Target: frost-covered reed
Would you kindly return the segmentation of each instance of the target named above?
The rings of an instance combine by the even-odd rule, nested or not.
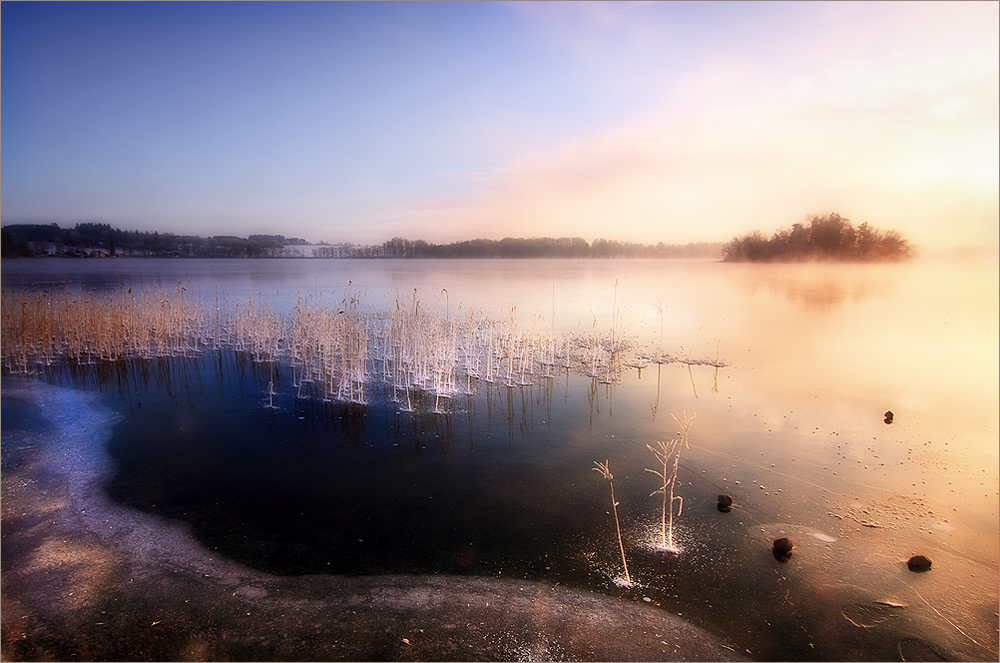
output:
[[[624,582],[625,586],[630,587],[632,583],[628,569],[620,523],[617,510],[618,503],[615,498],[613,483],[613,475],[610,471],[609,466],[609,460],[602,464],[595,460],[595,465],[592,469],[601,473],[604,478],[608,480],[610,489],[614,520],[616,527],[617,536],[623,563],[623,568],[625,577]]]
[[[291,318],[288,353],[297,384],[310,383],[318,385],[323,399],[342,402],[362,404],[367,402],[366,384],[370,376],[370,347],[369,339],[370,325],[367,314],[356,296],[345,297],[336,308],[331,308],[323,303],[299,296],[292,319]]]
[[[381,385],[402,410],[413,410],[416,403],[433,403],[433,412],[448,412],[450,399],[491,385],[516,388],[552,378],[555,369],[578,369],[603,382],[617,382],[621,376],[624,352],[630,347],[615,309],[609,331],[601,331],[596,322],[587,335],[556,334],[554,316],[548,320],[536,313],[526,321],[513,306],[497,318],[480,311],[451,307],[449,297],[443,312],[422,304],[415,289],[409,297],[398,297],[390,310],[371,310],[358,293],[350,292],[327,301],[321,294],[296,296],[294,309],[280,314],[262,293],[235,298],[217,292],[207,302],[180,283],[174,288],[128,288],[123,285],[110,290],[34,289],[2,293],[2,368],[9,373],[30,373],[60,360],[81,363],[112,362],[124,359],[186,356],[206,350],[229,350],[256,364],[273,364],[271,371],[288,361],[297,397],[305,392],[322,400],[366,404],[373,388]]]
[[[686,411],[683,416],[683,421],[672,415],[681,428],[680,437],[672,439],[668,442],[658,441],[655,447],[647,443],[647,448],[652,452],[658,463],[658,469],[646,468],[646,471],[652,473],[660,478],[660,486],[649,495],[661,494],[662,500],[660,538],[659,550],[675,552],[681,552],[674,542],[673,533],[673,502],[678,502],[678,516],[680,516],[683,506],[683,497],[675,494],[675,487],[678,473],[681,451],[689,446],[688,435],[696,415],[687,418]]]

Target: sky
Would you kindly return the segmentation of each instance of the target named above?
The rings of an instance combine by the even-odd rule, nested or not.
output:
[[[2,224],[100,222],[124,229],[200,235],[280,234],[315,241],[377,244],[395,236],[444,243],[476,238],[575,237],[649,243],[721,242],[758,229],[767,235],[817,214],[838,213],[854,222],[900,232],[916,246],[997,246],[1000,203],[1000,3],[994,2],[618,2],[388,2],[1,3]]]

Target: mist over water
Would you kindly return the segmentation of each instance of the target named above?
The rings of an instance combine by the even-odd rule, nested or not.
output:
[[[373,388],[367,406],[325,402],[297,389],[287,364],[277,371],[229,351],[165,363],[136,361],[121,374],[98,368],[51,372],[51,379],[104,389],[108,405],[125,415],[109,446],[120,470],[107,489],[120,502],[189,522],[205,545],[249,565],[278,573],[452,573],[542,579],[617,594],[621,562],[605,482],[592,468],[595,460],[610,464],[631,574],[636,583],[626,596],[660,604],[718,632],[759,659],[995,658],[998,550],[998,283],[996,263],[878,265],[756,265],[669,261],[323,261],[317,260],[4,261],[3,288],[181,287],[211,307],[218,297],[260,297],[279,315],[289,315],[302,295],[335,306],[353,296],[374,311],[418,306],[443,318],[473,313],[516,322],[526,333],[555,333],[577,342],[613,333],[626,349],[620,376],[610,382],[578,365],[515,387],[496,383],[450,397],[443,408],[426,397],[406,413],[391,390]],[[697,413],[674,487],[684,506],[674,518],[678,555],[655,550],[660,514],[650,445],[677,437],[681,413]],[[796,542],[790,559],[781,563],[771,554],[771,542],[784,535]],[[931,571],[913,574],[904,562],[917,553],[933,559]],[[715,508],[720,492],[734,497],[732,513]]]

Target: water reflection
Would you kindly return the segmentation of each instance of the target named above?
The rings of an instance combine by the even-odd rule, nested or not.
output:
[[[880,299],[891,297],[898,284],[900,277],[897,265],[861,265],[823,264],[797,265],[768,265],[747,272],[739,282],[742,288],[751,295],[769,293],[784,297],[788,302],[819,311],[829,311],[847,302],[856,304],[872,298]]]

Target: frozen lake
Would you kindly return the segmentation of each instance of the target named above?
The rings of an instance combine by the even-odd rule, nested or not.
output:
[[[328,402],[302,388],[290,362],[260,364],[231,351],[207,351],[199,356],[47,370],[48,380],[105,392],[105,404],[124,415],[108,446],[119,470],[106,489],[121,504],[188,522],[203,545],[258,570],[279,574],[458,574],[546,581],[662,606],[727,639],[738,651],[760,660],[873,660],[996,659],[997,653],[998,517],[998,276],[996,263],[917,262],[903,265],[755,265],[673,261],[21,260],[3,262],[3,289],[110,290],[120,287],[182,289],[210,310],[220,301],[254,297],[280,316],[291,316],[303,298],[335,307],[354,298],[367,310],[420,309],[444,320],[479,315],[578,350],[573,362],[534,366],[528,381],[466,379],[469,388],[441,400],[413,393],[408,408],[393,389],[372,385],[365,405]],[[678,437],[678,419],[696,414],[672,491],[684,501],[673,517],[676,553],[657,549],[662,505],[650,446]],[[589,338],[614,338],[622,349],[618,373],[592,372],[583,358]],[[621,586],[622,561],[607,481],[593,469],[595,460],[610,464],[632,587]],[[771,543],[789,536],[796,546],[785,562],[772,555]],[[920,553],[934,562],[925,574],[908,571],[906,560]],[[736,506],[727,514],[716,508],[718,494],[731,495]]]

